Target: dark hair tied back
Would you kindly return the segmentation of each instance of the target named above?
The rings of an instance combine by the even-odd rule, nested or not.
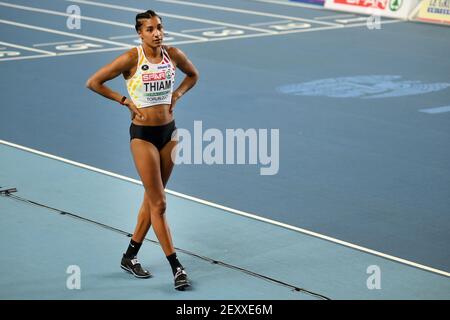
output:
[[[145,12],[143,12],[136,15],[136,21],[135,28],[137,33],[142,25],[142,20],[145,19],[150,19],[153,17],[157,17],[162,21],[161,17],[154,11],[152,10],[148,10]]]

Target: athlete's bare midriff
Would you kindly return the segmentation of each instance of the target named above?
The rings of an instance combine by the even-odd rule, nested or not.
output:
[[[144,125],[153,126],[164,125],[171,122],[174,119],[173,114],[169,113],[170,105],[168,104],[162,104],[164,105],[159,105],[141,108],[138,110],[145,116],[145,120],[143,121],[135,117],[132,122],[137,125]]]

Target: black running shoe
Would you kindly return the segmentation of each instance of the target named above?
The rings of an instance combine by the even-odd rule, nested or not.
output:
[[[129,258],[125,257],[125,254],[124,254],[121,261],[121,268],[133,274],[135,277],[140,278],[148,278],[152,276],[150,272],[142,268],[141,264],[139,262],[136,257]]]
[[[187,274],[183,268],[178,267],[176,272],[174,276],[174,285],[176,290],[178,290],[182,291],[186,288],[190,286],[190,284]]]

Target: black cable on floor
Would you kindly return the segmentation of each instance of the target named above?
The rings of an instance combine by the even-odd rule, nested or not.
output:
[[[210,262],[210,263],[219,265],[242,272],[257,278],[289,288],[294,291],[299,292],[318,298],[325,300],[332,300],[325,296],[287,283],[249,270],[218,260],[212,259],[184,249],[178,248],[174,248],[178,251],[197,258]],[[16,200],[58,212],[60,214],[65,215],[85,221],[115,232],[116,232],[131,238],[132,234],[122,230],[81,216],[73,213],[62,210],[37,202],[12,194],[18,191],[14,188],[7,189],[0,190],[0,195],[12,198]],[[145,241],[151,242],[159,245],[158,241],[145,238]]]

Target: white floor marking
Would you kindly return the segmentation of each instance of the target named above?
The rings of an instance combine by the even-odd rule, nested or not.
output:
[[[11,47],[26,50],[35,52],[40,53],[42,53],[53,56],[57,54],[54,52],[47,51],[21,45],[19,45],[7,42],[0,41],[0,45],[4,45],[8,47]]]
[[[157,13],[164,17],[165,16],[171,18],[183,20],[199,22],[207,24],[211,24],[225,26],[233,28],[255,31],[265,33],[274,34],[278,33],[271,30],[262,29],[243,25],[237,24],[228,23],[221,21],[206,19],[199,18],[187,16],[168,13],[162,12],[160,11]],[[96,2],[84,0],[65,0],[73,3],[85,4],[89,5],[109,8],[126,11],[137,12],[135,13],[146,11],[143,9],[133,8],[122,6],[117,5],[113,5],[101,2]]]
[[[429,108],[423,109],[418,110],[421,112],[432,114],[436,114],[441,113],[450,112],[450,106],[444,106],[442,107]]]
[[[278,18],[285,19],[289,19],[297,21],[307,22],[311,22],[319,24],[328,25],[337,25],[336,23],[326,22],[315,21],[310,19],[296,17],[283,15],[279,14],[274,14],[265,12],[261,12],[253,10],[238,9],[236,8],[205,4],[186,1],[170,0],[156,0],[156,1],[181,5],[199,7],[205,8],[225,11],[245,14],[261,16]]]
[[[397,257],[344,241],[318,233],[308,230],[269,219],[250,213],[234,209],[211,202],[181,193],[165,189],[166,193],[202,204],[229,212],[242,216],[260,221],[301,233],[324,240],[357,250],[362,252],[377,256],[400,263],[423,270],[445,276],[450,278],[450,273],[442,270],[437,269]],[[70,160],[33,149],[6,141],[0,139],[0,144],[2,144],[52,159],[56,160],[96,172],[134,183],[135,184],[142,185],[141,181],[101,169],[91,166]]]

